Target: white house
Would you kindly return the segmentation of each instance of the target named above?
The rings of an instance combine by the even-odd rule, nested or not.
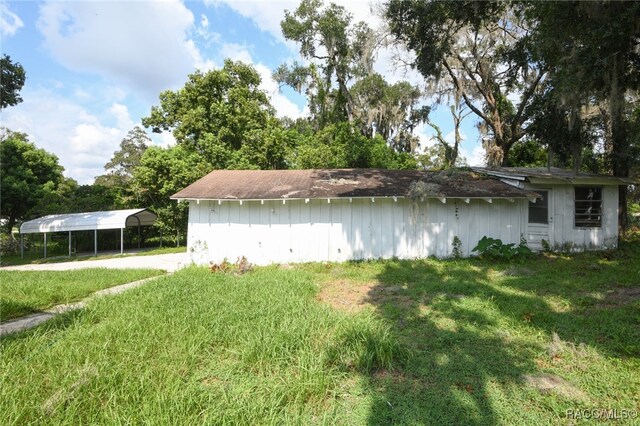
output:
[[[476,171],[495,177],[514,187],[535,192],[542,197],[537,201],[529,204],[526,225],[526,238],[531,249],[542,249],[542,239],[552,248],[577,251],[595,249],[616,248],[618,243],[618,201],[620,186],[636,183],[631,179],[583,173],[574,174],[571,170],[540,168],[506,167],[493,169],[475,168]]]
[[[460,251],[466,256],[483,236],[499,238],[505,243],[519,243],[523,237],[533,249],[540,249],[543,238],[552,246],[567,245],[577,248],[604,248],[617,246],[617,190],[624,180],[590,175],[567,177],[564,171],[547,172],[518,169],[437,172],[366,169],[339,169],[335,170],[284,170],[278,171],[216,170],[174,195],[173,199],[189,202],[188,249],[194,262],[201,264],[227,259],[232,262],[242,256],[257,264],[317,261],[343,261],[355,259],[446,257],[451,255],[455,237],[461,243]]]

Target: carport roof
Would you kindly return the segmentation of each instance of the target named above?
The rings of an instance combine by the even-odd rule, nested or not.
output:
[[[20,226],[20,233],[41,233],[89,230],[120,229],[130,226],[145,225],[150,225],[154,223],[157,218],[156,214],[146,209],[128,209],[124,210],[103,211],[80,213],[49,215],[33,220],[25,222]]]

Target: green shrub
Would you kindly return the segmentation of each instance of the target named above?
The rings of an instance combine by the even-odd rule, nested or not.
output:
[[[462,249],[462,241],[456,236],[454,236],[452,242],[452,256],[454,259],[458,259],[463,256],[461,255],[463,254]]]
[[[542,239],[541,241],[542,251],[546,253],[551,253],[552,251],[551,245],[550,244],[546,239]]]
[[[5,234],[0,234],[0,255],[3,256],[9,254],[15,254],[19,252],[20,246],[19,241]]]
[[[477,252],[482,257],[497,259],[503,259],[510,260],[517,257],[522,257],[530,254],[533,252],[527,247],[525,239],[521,239],[520,243],[517,246],[515,243],[505,244],[499,239],[496,239],[484,236],[472,250],[472,252]]]

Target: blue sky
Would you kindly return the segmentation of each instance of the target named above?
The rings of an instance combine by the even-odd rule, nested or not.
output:
[[[23,65],[27,74],[27,81],[21,93],[23,103],[4,109],[0,116],[0,125],[15,131],[25,132],[36,145],[57,155],[65,169],[65,174],[83,184],[92,183],[94,178],[104,172],[103,167],[117,149],[122,138],[150,112],[151,106],[157,105],[160,91],[183,87],[188,75],[197,69],[207,70],[221,67],[225,57],[251,63],[263,77],[262,85],[280,116],[298,117],[305,115],[305,99],[289,89],[280,91],[270,72],[280,64],[298,59],[296,46],[282,38],[279,25],[285,10],[295,10],[298,1],[133,1],[87,1],[49,2],[0,0],[0,23],[1,51]],[[462,153],[471,164],[478,164],[482,157],[472,116],[463,124],[463,133],[468,136],[462,147]],[[391,82],[406,78],[418,85],[423,82],[415,72],[405,75],[393,71],[390,52],[381,52],[375,67]],[[379,22],[372,12],[373,5],[365,1],[342,2],[356,20],[365,20],[374,27]],[[452,130],[452,122],[445,108],[433,118],[449,134]],[[154,143],[166,146],[174,142],[170,134],[152,135]],[[432,131],[426,126],[419,129],[423,144],[429,145]]]

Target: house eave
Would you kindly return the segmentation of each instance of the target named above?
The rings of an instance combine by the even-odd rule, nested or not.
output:
[[[532,184],[561,184],[584,185],[616,186],[630,184],[634,182],[623,178],[610,177],[612,178],[594,177],[586,177],[564,178],[549,178],[531,177],[528,181]]]
[[[252,198],[248,199],[242,198],[226,198],[204,197],[171,197],[170,199],[180,202],[191,201],[202,202],[200,201],[229,202],[275,202],[302,201],[308,202],[310,200],[333,200],[382,199],[391,199],[395,201],[398,199],[411,199],[410,197],[397,195],[399,196],[359,196],[337,197],[284,198]],[[512,201],[517,199],[530,200],[533,198],[538,198],[536,194],[532,193],[527,195],[519,196],[447,196],[437,195],[420,197],[421,200],[429,199],[438,200],[461,200],[467,203],[471,200],[503,200]]]

